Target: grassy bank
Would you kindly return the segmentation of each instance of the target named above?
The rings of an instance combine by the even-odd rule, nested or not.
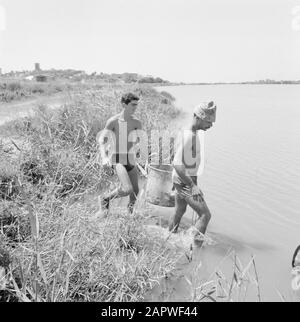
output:
[[[97,157],[96,133],[103,128],[108,117],[121,110],[120,99],[123,92],[130,90],[142,97],[137,114],[141,118],[144,129],[166,129],[178,112],[171,103],[171,98],[160,94],[150,87],[110,86],[99,90],[79,91],[74,95],[69,103],[56,110],[51,110],[44,106],[39,107],[34,116],[14,121],[4,125],[1,129],[2,142],[0,148],[0,301],[141,301],[146,291],[174,268],[176,257],[172,250],[166,248],[163,240],[150,238],[143,226],[149,214],[143,207],[138,207],[134,215],[128,215],[124,209],[113,208],[108,220],[100,219],[97,215],[98,205],[95,197],[116,183],[116,179],[103,171]]]
[[[72,86],[65,85],[61,83],[57,82],[53,83],[41,83],[34,81],[0,81],[0,102],[8,103],[10,102],[28,98],[33,98],[42,95],[52,95],[63,91],[70,90]]]
[[[71,81],[61,80],[50,80],[46,82],[40,82],[32,80],[33,81],[10,79],[12,80],[8,80],[2,79],[0,82],[0,102],[7,103],[15,101],[23,100],[29,98],[34,98],[39,97],[44,95],[49,96],[59,93],[74,92],[78,92],[90,89],[94,90],[98,90],[105,86],[105,85],[98,82],[88,81],[84,83]]]

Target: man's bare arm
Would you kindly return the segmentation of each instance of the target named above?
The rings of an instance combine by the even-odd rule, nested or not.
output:
[[[137,124],[136,128],[137,130],[141,130],[142,128],[142,124],[140,120],[136,120]]]
[[[104,160],[108,158],[106,149],[106,145],[108,141],[108,139],[111,135],[111,132],[115,131],[114,130],[114,124],[113,120],[108,120],[104,129],[99,133],[99,137],[97,139],[99,146],[100,153],[102,160]]]
[[[184,149],[185,149],[189,148],[187,144],[187,142],[183,143],[185,144],[182,144],[175,156],[173,162],[173,166],[175,170],[183,182],[184,183],[192,187],[192,192],[191,192],[194,199],[199,201],[200,202],[204,201],[203,200],[203,194],[199,187],[194,183],[191,177],[187,174],[186,169],[186,168],[183,161]]]

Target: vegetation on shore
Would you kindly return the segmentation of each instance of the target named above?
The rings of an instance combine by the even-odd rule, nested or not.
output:
[[[146,130],[165,128],[178,114],[169,98],[146,86],[115,86],[97,90],[77,92],[69,103],[56,110],[41,106],[37,109],[35,115],[7,123],[1,127],[2,140],[0,146],[0,272],[0,301],[135,301],[142,300],[145,292],[173,269],[177,258],[173,251],[166,247],[164,242],[158,238],[154,241],[143,227],[149,216],[144,206],[138,206],[134,215],[130,215],[123,209],[113,208],[108,219],[101,219],[97,214],[98,209],[97,196],[103,191],[116,183],[115,178],[104,172],[98,161],[97,153],[96,134],[104,127],[106,119],[120,110],[120,97],[124,91],[133,91],[141,97],[138,114],[144,115],[141,119]]]
[[[7,103],[14,101],[22,100],[22,99],[39,97],[43,95],[49,96],[63,92],[65,93],[68,92],[70,93],[79,91],[91,89],[96,90],[102,88],[102,85],[96,84],[83,84],[71,82],[63,82],[62,80],[58,81],[40,82],[34,80],[30,81],[22,80],[0,80],[0,102]]]
[[[68,92],[80,91],[84,89],[89,90],[98,90],[107,85],[110,84],[126,86],[126,84],[138,85],[145,84],[158,84],[162,85],[170,83],[160,77],[144,76],[134,73],[111,74],[97,73],[88,74],[83,71],[69,69],[65,70],[60,70],[50,69],[52,70],[34,71],[12,72],[0,75],[0,102],[9,102],[22,99],[29,97],[33,97],[41,95],[51,95],[56,93],[70,91]]]

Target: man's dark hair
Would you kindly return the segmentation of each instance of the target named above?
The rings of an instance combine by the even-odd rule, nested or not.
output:
[[[124,94],[121,99],[121,103],[123,103],[127,105],[131,102],[134,101],[139,101],[139,97],[134,94],[130,92],[125,94]]]

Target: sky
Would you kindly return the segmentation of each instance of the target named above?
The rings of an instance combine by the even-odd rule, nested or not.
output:
[[[300,78],[300,0],[73,0],[0,0],[0,67],[4,73],[13,70],[32,70],[35,62],[39,62],[42,68],[71,69],[84,70],[89,73],[96,72],[113,73],[134,72],[144,75],[152,75],[176,82],[200,82],[239,81],[263,79],[284,79],[295,80]]]

